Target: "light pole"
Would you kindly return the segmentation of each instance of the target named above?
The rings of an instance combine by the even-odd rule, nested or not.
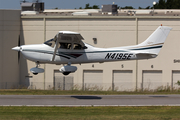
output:
[[[153,3],[153,16],[154,14],[154,7],[156,4],[155,0]]]

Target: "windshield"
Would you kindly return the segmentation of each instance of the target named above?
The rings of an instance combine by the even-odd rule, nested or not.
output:
[[[55,42],[54,39],[51,39],[43,43],[49,46],[54,47],[55,46]]]

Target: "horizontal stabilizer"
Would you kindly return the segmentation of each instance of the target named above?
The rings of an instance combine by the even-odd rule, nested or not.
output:
[[[138,53],[137,52],[136,57],[144,59],[145,58],[153,58],[157,57],[157,54],[149,53]]]

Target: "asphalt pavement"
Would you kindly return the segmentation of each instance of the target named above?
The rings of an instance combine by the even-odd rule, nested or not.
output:
[[[180,106],[180,95],[0,95],[0,106]]]

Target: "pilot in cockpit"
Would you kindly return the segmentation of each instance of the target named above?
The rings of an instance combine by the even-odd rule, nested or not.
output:
[[[67,49],[71,49],[71,43],[60,43],[60,47],[58,48]]]
[[[60,43],[60,48],[67,49],[67,43]]]

